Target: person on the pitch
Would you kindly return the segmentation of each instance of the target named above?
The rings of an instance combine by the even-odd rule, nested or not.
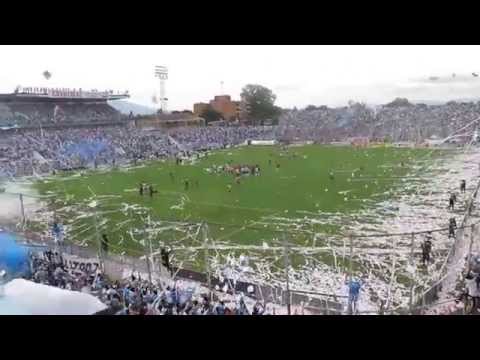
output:
[[[421,246],[422,250],[422,262],[424,266],[429,263],[431,258],[430,256],[432,247],[431,235],[432,234],[428,233],[426,238],[424,242],[423,242]]]
[[[433,237],[432,239],[432,233],[429,231],[426,235],[426,239],[432,241]]]
[[[361,288],[361,282],[355,279],[351,279],[347,284],[348,284],[348,290],[349,294],[348,299],[348,309],[350,314],[356,314],[358,310],[358,306],[357,305],[360,292]]]
[[[449,205],[448,209],[453,211],[454,209],[454,207],[456,199],[456,196],[453,192],[450,196],[449,201]]]
[[[57,220],[55,220],[53,225],[52,232],[54,236],[54,240],[56,244],[62,244],[63,242],[63,229],[62,227]]]
[[[109,241],[106,234],[102,234],[102,239],[101,244],[102,242],[102,249],[105,254],[108,254],[109,246]]]
[[[232,187],[231,184],[228,184],[227,187],[227,191],[230,193],[232,191]]]
[[[189,181],[187,178],[184,182],[184,187],[186,192],[189,188]]]
[[[331,172],[330,170],[329,175],[330,180],[334,180],[334,174],[332,170]]]
[[[171,273],[170,261],[170,251],[164,248],[162,248],[161,251],[161,257],[163,266]]]
[[[452,223],[456,230],[457,226],[457,225],[455,217],[452,217],[451,220]]]
[[[457,228],[457,226],[456,221],[454,217],[451,217],[449,223],[449,233],[448,238],[455,237],[455,231]]]
[[[143,196],[144,188],[144,184],[142,183],[140,183],[139,188],[139,195]]]
[[[461,180],[460,187],[460,191],[463,193],[465,193],[466,189],[466,182],[465,180]]]

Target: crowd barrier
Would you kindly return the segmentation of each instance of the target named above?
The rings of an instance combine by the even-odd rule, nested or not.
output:
[[[214,290],[227,288],[226,293],[231,295],[240,293],[252,299],[268,304],[275,304],[285,306],[288,302],[294,306],[301,306],[308,309],[310,313],[319,314],[342,314],[344,310],[342,302],[329,300],[328,297],[335,297],[337,295],[312,293],[320,298],[303,294],[294,290],[288,291],[282,288],[256,284],[249,282],[226,279],[221,280],[214,276],[210,276],[210,282],[211,290],[219,294],[224,291]],[[140,274],[144,277],[150,276],[152,281],[156,283],[163,282],[167,279],[173,280],[185,280],[195,282],[207,287],[209,282],[207,274],[196,271],[174,267],[171,268],[171,273],[161,265],[160,259],[154,258],[149,260],[130,256],[111,254],[103,254],[102,259],[104,272],[111,280],[121,280],[130,274]],[[91,259],[99,255],[90,248],[67,244],[64,247],[64,253],[75,256],[81,259]]]
[[[456,234],[454,242],[451,247],[439,274],[438,279],[432,286],[418,297],[415,304],[422,307],[417,313],[430,305],[435,303],[439,298],[439,293],[442,291],[445,280],[451,276],[460,276],[456,266],[458,261],[463,261],[466,254],[463,253],[459,254],[461,250],[460,246],[465,240],[465,229],[469,228],[468,223],[472,216],[472,211],[474,203],[477,198],[478,192],[480,188],[480,181],[479,181],[469,200],[463,219]],[[472,241],[477,241],[479,240],[474,238],[474,233],[471,234]],[[474,231],[473,224],[469,231]]]

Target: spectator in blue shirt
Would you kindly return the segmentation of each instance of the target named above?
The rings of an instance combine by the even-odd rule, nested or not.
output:
[[[357,303],[359,295],[361,288],[361,284],[358,280],[353,279],[348,283],[349,291],[349,299],[348,308],[350,313],[353,314],[357,312]]]

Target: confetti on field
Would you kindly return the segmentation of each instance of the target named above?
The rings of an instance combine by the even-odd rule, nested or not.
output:
[[[227,272],[233,279],[282,286],[284,281],[281,265],[283,261],[282,249],[278,239],[268,238],[262,233],[257,244],[239,245],[234,242],[236,231],[249,231],[249,227],[260,229],[274,228],[297,240],[291,251],[298,258],[291,267],[292,287],[339,294],[345,294],[342,263],[348,260],[348,243],[344,245],[344,233],[369,236],[387,233],[397,233],[417,231],[445,226],[445,221],[451,214],[446,207],[445,194],[458,187],[458,177],[466,178],[468,184],[474,184],[478,175],[478,163],[480,159],[477,153],[465,153],[449,159],[436,162],[420,176],[414,175],[423,182],[402,179],[402,188],[376,192],[371,199],[358,199],[366,207],[352,214],[344,212],[316,210],[320,205],[309,200],[310,212],[308,217],[293,211],[285,210],[276,212],[270,211],[251,222],[246,222],[243,229],[234,229],[219,227],[225,237],[221,239],[209,238],[216,247],[209,255],[212,262],[212,272],[224,276]],[[409,288],[401,278],[414,276],[422,286],[428,286],[432,279],[432,274],[417,274],[408,266],[410,237],[398,238],[393,246],[392,238],[378,236],[359,240],[355,245],[355,263],[358,268],[358,276],[365,276],[365,290],[371,294],[363,299],[361,306],[365,309],[375,309],[379,299],[394,298],[396,307],[408,303]],[[141,248],[149,242],[142,234],[159,239],[159,245],[168,242],[169,246],[184,250],[182,261],[194,263],[195,259],[203,258],[202,239],[198,224],[190,224],[187,215],[172,225],[152,219],[148,226],[150,230],[131,228],[121,244],[131,241]],[[98,227],[105,228],[114,224],[106,215],[110,212],[118,212],[127,217],[145,217],[151,210],[147,205],[123,203],[117,198],[96,197],[83,204],[95,208],[100,207]],[[451,242],[442,233],[435,236],[435,266],[440,265]],[[179,213],[180,218],[188,205],[196,205],[189,198],[172,194],[169,209]],[[72,223],[92,216],[75,207],[66,205],[62,210],[71,215]],[[338,192],[340,201],[355,203],[345,195],[351,190],[337,191],[338,187],[331,185],[332,193],[321,195],[326,198]],[[361,180],[368,182],[361,187],[374,189],[384,179],[369,178],[368,174]],[[317,226],[335,226],[341,231],[332,235],[317,231]],[[132,226],[122,220],[114,223],[121,228]],[[249,266],[244,265],[246,256],[240,256],[241,251],[249,257]],[[421,165],[413,165],[411,171],[417,173]],[[355,177],[355,173],[347,169],[344,175]],[[81,232],[71,234],[83,241]],[[122,190],[126,193],[139,191],[134,188]],[[465,199],[460,195],[459,203]],[[238,207],[238,211],[247,209]],[[382,200],[375,200],[376,195]],[[394,261],[396,265],[392,273]]]

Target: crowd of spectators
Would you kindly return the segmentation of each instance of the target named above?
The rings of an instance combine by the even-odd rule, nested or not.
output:
[[[135,163],[139,160],[184,156],[198,151],[219,149],[242,143],[248,140],[309,140],[323,143],[348,140],[357,137],[365,137],[373,140],[380,139],[395,142],[403,141],[420,142],[433,137],[443,139],[454,134],[471,133],[476,129],[475,121],[480,119],[480,103],[465,103],[449,102],[443,105],[412,104],[406,100],[397,99],[391,103],[375,108],[363,104],[351,102],[348,106],[335,108],[310,106],[302,110],[295,109],[284,111],[277,126],[183,127],[160,131],[147,131],[123,127],[48,130],[40,129],[0,135],[0,176],[18,176],[49,172],[69,168],[92,167],[107,164]],[[458,142],[469,141],[471,137],[456,138]],[[110,111],[105,110],[105,116],[111,116]],[[39,107],[37,111],[41,114],[43,110]]]
[[[35,104],[18,102],[6,103],[0,104],[0,127],[10,127],[14,126],[23,127],[37,127],[42,126],[47,127],[52,125],[65,124],[91,123],[106,122],[115,122],[121,120],[121,114],[114,108],[107,103],[60,103],[40,102]]]
[[[72,129],[25,131],[0,137],[0,176],[14,177],[53,172],[63,169],[95,167],[102,165],[117,165],[145,160],[185,156],[197,151],[212,150],[242,143],[249,139],[271,139],[275,137],[273,128],[269,127],[186,127],[174,129],[169,131],[146,131],[123,127],[87,129]]]
[[[197,293],[194,288],[174,282],[170,285],[162,286],[157,284],[153,284],[146,280],[132,274],[129,278],[122,281],[111,281],[99,271],[89,274],[81,271],[71,272],[66,268],[60,253],[47,250],[43,254],[32,255],[31,259],[32,267],[31,281],[68,290],[85,292],[95,296],[108,307],[101,314],[120,315],[262,315],[267,313],[264,304],[257,302],[249,309],[242,294],[235,300],[228,298],[221,299],[212,293]]]
[[[360,104],[356,104],[347,107],[331,108],[324,106],[317,107],[310,106],[302,110],[293,110],[285,112],[279,119],[280,132],[285,140],[310,140],[322,142],[326,142],[343,139],[350,136],[365,136],[369,127],[373,124],[373,111],[364,105]]]
[[[442,105],[413,104],[404,99],[398,99],[388,104],[374,107],[358,103],[351,103],[347,106],[335,108],[310,106],[301,110],[292,110],[284,112],[280,119],[279,124],[283,131],[283,136],[288,139],[294,138],[324,142],[345,140],[353,137],[364,136],[373,139],[387,139],[394,142],[404,141],[417,142],[435,136],[441,138],[445,138],[480,118],[480,102],[458,102],[452,101]],[[470,127],[465,130],[471,132],[474,127]]]
[[[82,273],[73,274],[68,272],[64,265],[62,257],[58,252],[47,250],[41,256],[31,255],[31,276],[32,276],[31,280],[35,282],[68,290],[79,291],[85,291],[93,286],[95,282],[95,276]]]
[[[179,128],[170,131],[170,135],[181,144],[189,151],[204,150],[208,150],[224,148],[229,145],[237,145],[244,142],[249,139],[262,140],[267,140],[275,138],[275,127],[268,127],[242,126],[240,127],[201,127]]]

